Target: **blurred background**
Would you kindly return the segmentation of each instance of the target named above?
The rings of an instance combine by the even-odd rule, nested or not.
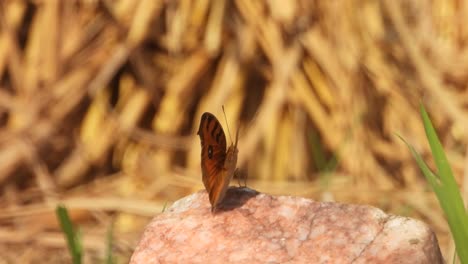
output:
[[[419,103],[424,103],[439,134],[460,186],[468,184],[465,176],[468,115],[468,26],[468,2],[456,0],[411,1],[407,0],[365,1],[197,0],[162,1],[158,0],[29,0],[2,0],[0,7],[0,263],[65,263],[71,259],[54,213],[57,202],[66,205],[73,221],[81,229],[86,263],[99,263],[104,258],[107,233],[113,225],[113,253],[120,264],[127,262],[146,224],[165,207],[180,198],[202,189],[199,139],[196,133],[202,112],[208,111],[217,116],[224,128],[229,146],[231,141],[222,112],[223,104],[232,138],[239,127],[239,175],[247,178],[247,186],[265,193],[308,197],[319,201],[370,204],[387,212],[422,219],[436,232],[445,258],[451,260],[452,252],[449,229],[435,197],[403,142],[396,135],[401,135],[433,165],[419,114]]]

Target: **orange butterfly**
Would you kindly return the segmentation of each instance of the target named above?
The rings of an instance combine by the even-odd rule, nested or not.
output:
[[[205,188],[208,192],[211,205],[211,211],[214,212],[224,199],[229,183],[233,176],[236,168],[238,149],[237,150],[238,134],[239,130],[237,129],[235,143],[230,146],[226,153],[226,137],[221,125],[215,116],[211,113],[205,112],[201,118],[199,129],[197,133],[200,137],[202,150],[201,153],[201,159],[202,177]]]

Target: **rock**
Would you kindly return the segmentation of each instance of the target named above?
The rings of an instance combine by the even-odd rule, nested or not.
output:
[[[282,196],[273,196],[259,193],[247,188],[234,188],[230,187],[221,208],[212,214],[206,191],[202,191],[183,198],[172,205],[167,211],[156,216],[147,227],[131,259],[131,264],[152,263],[413,263],[443,263],[436,237],[429,227],[420,221],[405,217],[388,215],[379,209],[370,206],[320,202],[298,197]]]

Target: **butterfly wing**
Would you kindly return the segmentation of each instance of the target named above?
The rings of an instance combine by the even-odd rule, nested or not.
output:
[[[221,125],[213,114],[205,112],[201,118],[199,129],[197,134],[200,136],[201,144],[201,163],[203,183],[209,195],[209,199],[212,206],[212,211],[216,207],[223,197],[229,183],[229,177],[224,176],[225,172],[224,165],[226,158],[226,138]]]

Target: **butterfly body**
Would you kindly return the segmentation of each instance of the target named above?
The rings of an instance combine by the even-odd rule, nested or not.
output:
[[[226,137],[219,121],[211,113],[205,112],[201,118],[199,129],[197,134],[200,136],[201,144],[201,159],[202,177],[205,188],[208,192],[211,205],[211,210],[214,211],[218,207],[225,197],[230,181],[234,174],[236,168],[238,151],[237,147],[238,137],[238,130],[236,134],[236,141],[226,150]]]

